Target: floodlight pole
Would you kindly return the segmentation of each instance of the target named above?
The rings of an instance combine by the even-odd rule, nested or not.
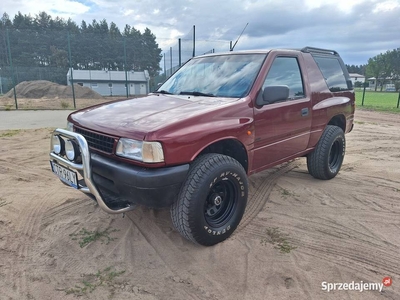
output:
[[[7,38],[8,50],[10,65],[12,74],[13,88],[15,104],[16,110],[18,110],[18,106],[16,94],[15,83],[15,77],[12,62],[11,50],[10,47],[9,32],[8,27],[6,31]]]
[[[70,44],[70,35],[68,31],[67,36],[68,43],[69,59],[70,69],[71,75],[70,79],[71,81],[72,91],[73,99],[74,109],[76,109],[75,93],[74,88],[73,72],[72,63],[71,49]]]

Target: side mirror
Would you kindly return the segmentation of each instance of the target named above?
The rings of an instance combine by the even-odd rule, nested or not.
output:
[[[256,103],[261,106],[268,104],[271,104],[279,101],[283,101],[289,98],[289,87],[285,85],[280,85],[278,86],[269,86],[265,87],[262,93],[262,97],[258,97]]]

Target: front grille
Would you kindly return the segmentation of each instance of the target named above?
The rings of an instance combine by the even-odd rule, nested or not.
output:
[[[75,127],[75,132],[81,134],[86,139],[89,146],[90,147],[107,153],[111,154],[113,149],[115,139],[113,138],[82,129],[77,127]]]

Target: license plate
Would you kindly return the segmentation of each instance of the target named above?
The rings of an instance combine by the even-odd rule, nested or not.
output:
[[[60,180],[73,187],[77,189],[78,189],[77,179],[77,175],[76,172],[70,170],[52,161],[50,161],[51,166],[53,173],[57,175],[58,176]]]

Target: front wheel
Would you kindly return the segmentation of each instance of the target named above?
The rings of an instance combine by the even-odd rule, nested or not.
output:
[[[188,177],[186,181],[182,186],[178,199],[171,207],[171,214],[173,223],[176,229],[186,238],[191,241],[202,245],[209,246],[216,244],[226,239],[231,235],[238,225],[243,215],[246,205],[248,193],[248,185],[247,176],[241,164],[231,157],[219,154],[207,154],[199,157],[194,161],[190,169]]]
[[[307,165],[309,173],[316,178],[326,180],[331,179],[337,175],[343,162],[345,153],[345,138],[343,130],[340,127],[332,125],[328,125],[324,131],[314,150],[307,157]]]

